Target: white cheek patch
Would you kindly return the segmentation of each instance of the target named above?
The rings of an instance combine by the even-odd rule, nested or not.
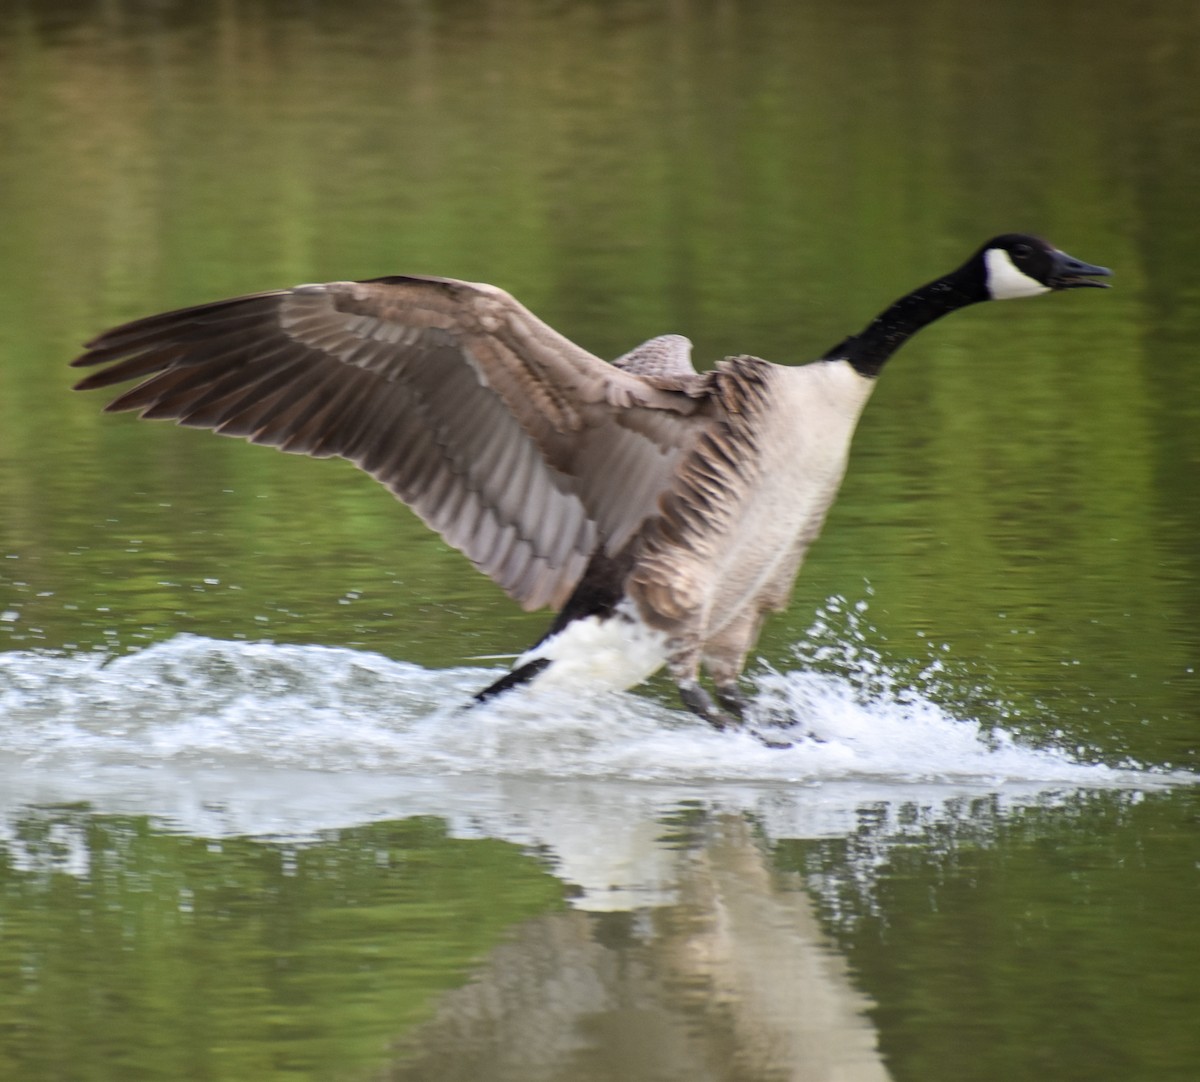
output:
[[[991,248],[984,253],[987,275],[987,287],[992,298],[998,300],[1037,296],[1051,291],[1049,287],[1019,270],[1012,261],[1007,251],[999,248]]]

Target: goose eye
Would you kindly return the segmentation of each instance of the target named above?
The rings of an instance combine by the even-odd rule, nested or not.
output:
[[[1016,245],[1013,250],[1013,254],[1019,258],[1026,258],[1032,254],[1032,250],[1029,245],[1022,243]]]

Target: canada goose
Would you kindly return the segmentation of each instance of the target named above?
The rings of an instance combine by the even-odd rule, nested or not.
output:
[[[853,432],[883,364],[914,332],[951,311],[979,302],[1092,286],[1110,271],[1078,261],[1033,235],[1009,234],[991,239],[960,267],[898,299],[865,328],[802,367],[781,366],[750,356],[729,357],[704,374],[692,368],[688,339],[670,335],[651,340],[610,364],[574,345],[497,287],[442,278],[403,276],[304,285],[210,303],[130,322],[97,337],[73,365],[109,365],[78,382],[77,390],[141,380],[105,408],[129,410],[316,457],[342,456],[376,478],[527,610],[549,606],[559,611],[546,636],[518,658],[512,671],[476,696],[483,700],[527,681],[581,688],[628,689],[666,664],[687,708],[721,728],[744,712],[737,681],[767,611],[781,608],[841,482]],[[717,703],[698,682],[702,663],[714,683]]]

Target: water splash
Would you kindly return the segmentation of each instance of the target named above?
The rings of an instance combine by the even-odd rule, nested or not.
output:
[[[184,635],[122,657],[21,652],[0,655],[0,744],[5,758],[48,769],[174,763],[220,767],[289,768],[430,775],[478,774],[550,778],[614,778],[647,782],[737,781],[806,784],[836,780],[882,779],[894,782],[1060,782],[1084,785],[1128,784],[1130,771],[1080,762],[1062,749],[1027,747],[999,728],[954,716],[925,689],[901,681],[859,643],[843,646],[846,672],[768,671],[756,678],[755,711],[766,732],[781,732],[793,746],[773,749],[746,732],[718,733],[694,718],[636,693],[590,698],[517,694],[484,707],[462,709],[472,693],[495,677],[495,671],[469,667],[433,670],[350,649],[223,641]],[[820,657],[822,636],[816,632],[808,649]],[[785,731],[771,728],[781,717],[795,723]]]

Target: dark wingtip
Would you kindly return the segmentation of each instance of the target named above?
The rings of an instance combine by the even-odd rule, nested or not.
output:
[[[71,389],[75,391],[86,391],[93,390],[106,385],[103,381],[106,372],[102,370],[90,374],[80,379],[73,384]],[[81,367],[95,363],[85,355],[70,362],[70,367]]]
[[[125,364],[119,364],[108,368],[100,369],[85,376],[73,385],[72,390],[79,391],[89,391],[109,387],[126,381],[133,377],[134,373],[127,373]],[[95,364],[112,359],[105,357],[93,357],[86,355],[70,363],[72,367],[81,367]]]
[[[104,350],[105,340],[108,336],[107,332],[83,344],[84,352],[75,357],[67,364],[73,368],[90,367],[111,358],[106,357]]]

